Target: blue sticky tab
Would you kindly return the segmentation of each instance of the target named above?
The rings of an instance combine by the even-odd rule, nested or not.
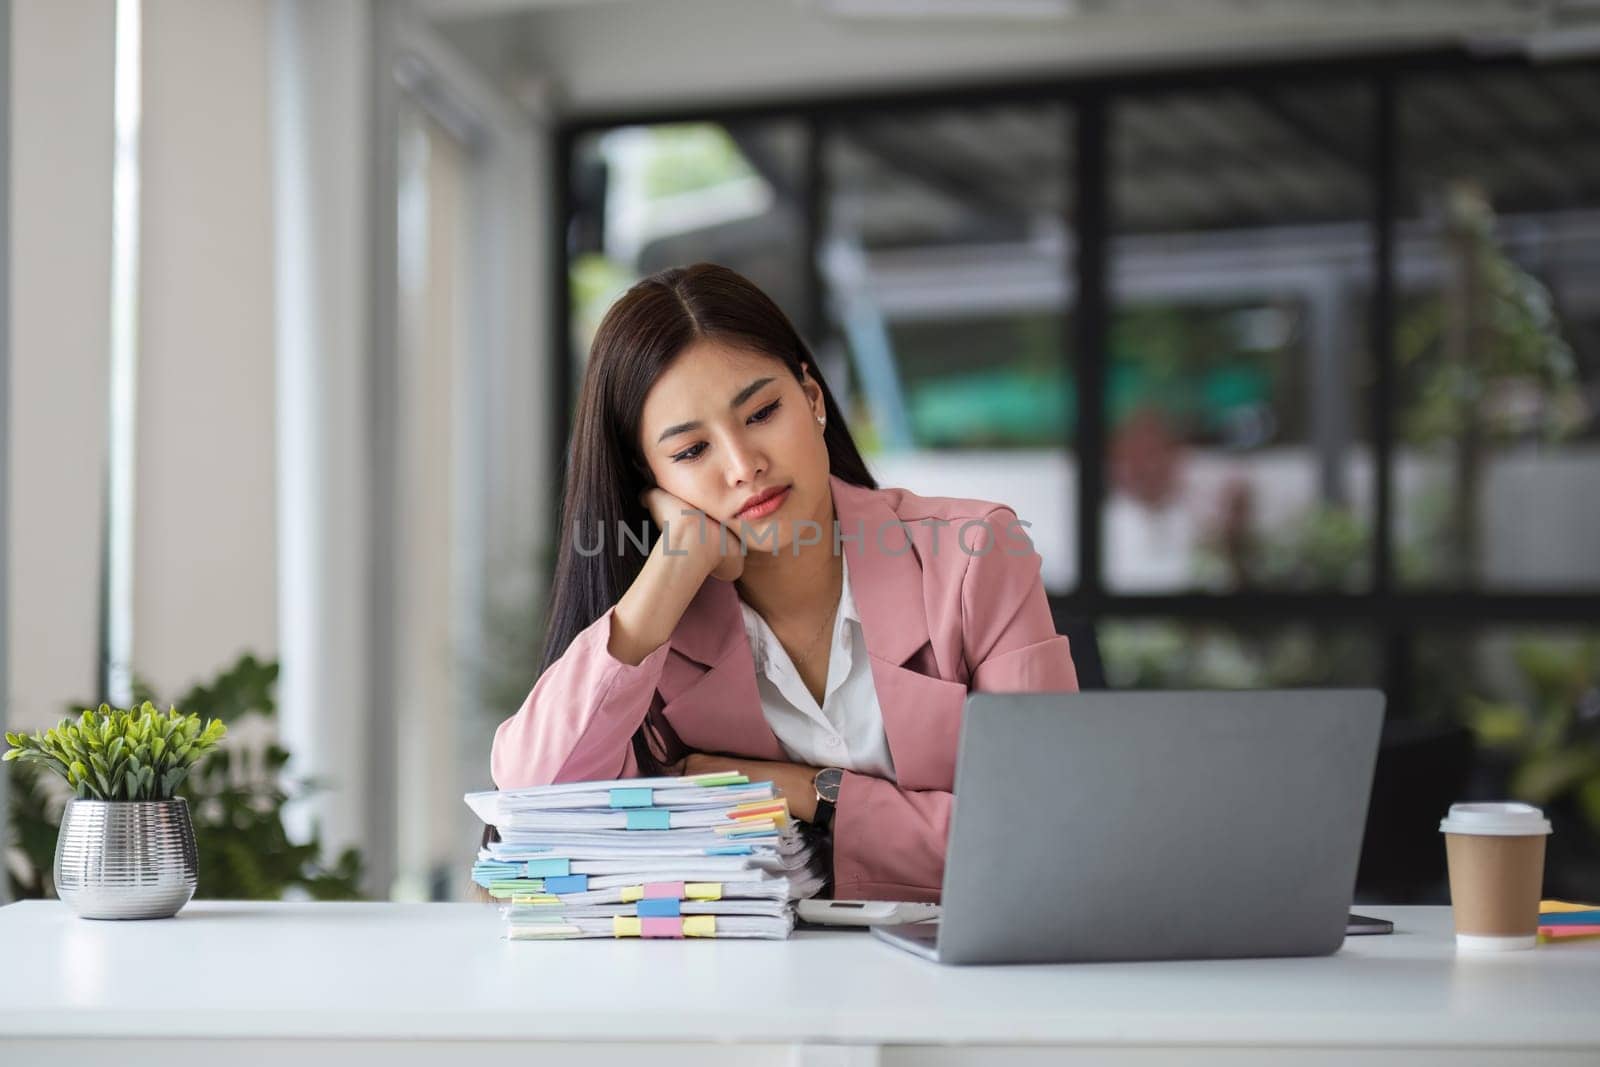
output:
[[[570,875],[570,860],[565,858],[552,858],[550,859],[535,859],[527,861],[527,866],[526,876],[532,878],[545,878],[564,877]]]
[[[614,788],[609,791],[609,803],[612,808],[649,808],[653,802],[653,790],[649,788]]]
[[[731,845],[729,846],[714,846],[706,849],[706,854],[714,856],[723,855],[752,855],[754,850],[749,845]]]
[[[681,916],[680,900],[663,898],[661,899],[643,899],[637,903],[637,914],[638,918],[663,917],[677,917]]]
[[[1600,909],[1579,912],[1557,913],[1542,913],[1539,917],[1539,925],[1544,926],[1577,925],[1600,925]]]
[[[560,877],[548,877],[544,879],[544,892],[548,894],[562,894],[586,892],[588,888],[588,875],[569,875]]]
[[[650,808],[646,809],[636,809],[627,811],[627,829],[631,831],[644,830],[666,830],[670,828],[670,811],[666,809]]]

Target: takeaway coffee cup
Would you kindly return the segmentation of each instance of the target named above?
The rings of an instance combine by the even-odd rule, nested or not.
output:
[[[1552,827],[1539,808],[1518,803],[1453,804],[1439,828],[1445,835],[1452,908],[1458,948],[1480,951],[1502,951],[1532,948],[1536,944],[1546,838]]]

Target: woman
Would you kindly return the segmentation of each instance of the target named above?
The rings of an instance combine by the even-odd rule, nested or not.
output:
[[[780,787],[795,817],[830,827],[834,838],[835,896],[937,901],[941,887],[960,721],[968,690],[1076,690],[1067,640],[1055,634],[1034,551],[1013,511],[1001,505],[876,488],[812,356],[787,318],[761,290],[725,267],[702,264],[665,270],[636,284],[610,309],[593,342],[574,428],[543,672],[519,711],[498,728],[491,758],[499,788],[732,768]]]

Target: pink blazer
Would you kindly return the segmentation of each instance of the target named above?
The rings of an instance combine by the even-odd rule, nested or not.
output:
[[[1010,508],[978,501],[920,496],[902,489],[866,490],[832,477],[833,498],[897,782],[846,772],[833,821],[835,892],[840,898],[938,900],[941,889],[959,731],[968,691],[1077,691],[1077,679],[1066,638],[1055,633],[1040,575],[1040,561]],[[500,788],[635,776],[639,772],[629,741],[649,712],[657,709],[691,750],[769,760],[788,758],[764,718],[734,585],[708,578],[666,642],[635,666],[609,655],[610,609],[583,631],[538,680],[519,710],[497,728],[491,759],[492,776]],[[983,522],[968,529],[957,547],[963,522]]]

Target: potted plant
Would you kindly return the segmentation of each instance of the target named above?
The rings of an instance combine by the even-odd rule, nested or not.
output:
[[[147,701],[136,709],[84,709],[76,721],[64,718],[55,728],[29,736],[7,732],[4,759],[39,763],[62,776],[74,793],[63,814],[55,855],[54,878],[59,897],[85,918],[165,918],[176,914],[194,894],[197,878],[195,837],[186,800],[174,794],[196,763],[223,739],[227,727],[215,718],[203,726],[198,715],[182,715],[174,708],[163,714]]]

